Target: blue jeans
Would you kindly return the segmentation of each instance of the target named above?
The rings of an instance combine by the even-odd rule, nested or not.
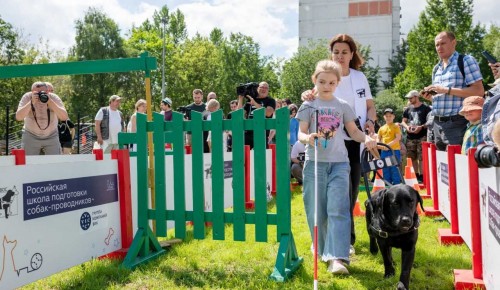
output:
[[[318,186],[317,190],[318,198],[318,217],[317,221],[318,229],[318,254],[324,262],[334,259],[341,259],[349,263],[349,254],[351,227],[349,185],[349,179],[350,167],[348,162],[317,162],[318,180]],[[305,161],[303,172],[303,200],[312,240],[314,241],[314,194],[315,190],[314,186],[315,176],[314,172],[315,166],[315,161]]]
[[[383,176],[385,180],[394,185],[396,184],[400,184],[401,182],[401,178],[399,168],[398,166],[390,166],[392,167],[387,167],[383,168]],[[381,158],[385,158],[391,156],[392,156],[392,154],[390,150],[382,150],[381,153]],[[399,162],[400,164],[401,162],[401,154],[400,150],[393,150],[396,157]]]

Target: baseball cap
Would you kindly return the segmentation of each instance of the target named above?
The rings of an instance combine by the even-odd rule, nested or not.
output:
[[[459,113],[459,114],[463,115],[464,111],[465,112],[476,110],[482,110],[484,103],[484,98],[479,96],[472,96],[464,99],[463,103],[462,108]]]
[[[394,114],[394,113],[393,109],[389,108],[387,108],[384,110],[384,114],[387,113],[389,113]]]
[[[120,96],[116,95],[112,95],[111,97],[110,95],[109,102],[111,102],[117,100],[121,100],[122,98]]]
[[[170,98],[167,97],[163,99],[162,102],[169,105],[170,107],[172,104],[172,102]]]
[[[415,90],[413,90],[409,92],[405,97],[405,98],[409,99],[415,96],[418,97],[419,97],[419,92]]]

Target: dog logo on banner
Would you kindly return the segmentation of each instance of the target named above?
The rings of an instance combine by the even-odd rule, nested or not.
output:
[[[4,218],[7,219],[11,216],[19,215],[18,214],[18,199],[19,193],[16,187],[14,185],[14,187],[10,189],[6,187],[0,188],[0,218]]]

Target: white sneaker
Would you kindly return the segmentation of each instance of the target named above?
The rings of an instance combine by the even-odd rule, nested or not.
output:
[[[353,245],[350,245],[349,254],[351,256],[355,255],[355,249]]]
[[[334,260],[330,260],[329,262],[328,271],[332,273],[333,274],[349,274],[349,272],[345,265],[341,260],[336,259]]]

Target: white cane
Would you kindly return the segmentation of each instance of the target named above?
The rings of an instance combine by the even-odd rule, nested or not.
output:
[[[318,249],[318,229],[317,225],[318,213],[318,174],[317,170],[318,160],[318,148],[317,150],[318,142],[318,136],[316,136],[314,143],[315,143],[314,150],[314,173],[315,177],[314,182],[314,242],[313,240],[314,246],[314,290],[318,289]],[[315,113],[316,121],[316,133],[318,130],[317,128],[318,124],[318,109]]]

